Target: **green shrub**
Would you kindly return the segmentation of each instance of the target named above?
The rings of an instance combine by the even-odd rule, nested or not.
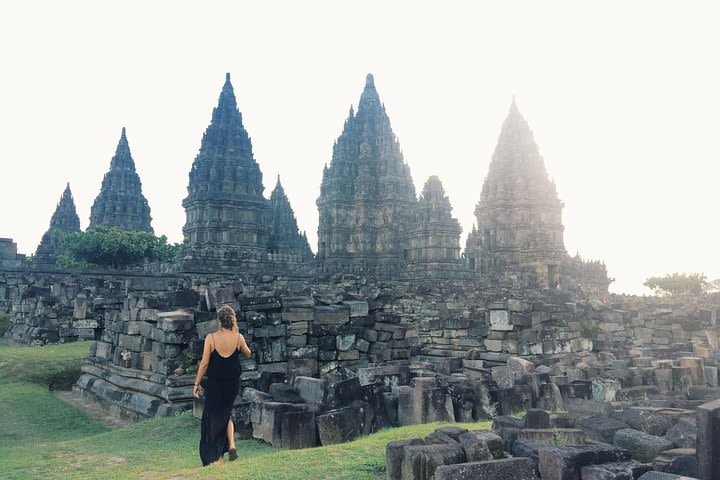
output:
[[[142,265],[146,262],[169,263],[174,263],[178,260],[182,244],[168,244],[166,235],[158,237],[149,232],[127,231],[118,228],[95,227],[82,232],[71,233],[61,236],[65,253],[59,257],[56,266],[62,269],[76,269],[107,268],[118,269]]]

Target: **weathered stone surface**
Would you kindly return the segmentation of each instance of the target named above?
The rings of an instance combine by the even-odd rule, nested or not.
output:
[[[304,402],[322,404],[325,397],[325,387],[326,381],[322,379],[300,376],[295,377],[294,384],[296,390]]]
[[[318,444],[315,414],[309,411],[299,411],[295,412],[287,412],[283,414],[281,422],[281,437],[279,447],[285,449],[298,449],[315,447]]]
[[[652,462],[657,455],[663,451],[674,448],[673,443],[662,437],[655,436],[633,429],[619,429],[614,436],[613,444],[624,449],[628,450],[633,458],[642,462]]]
[[[631,428],[642,431],[651,435],[662,436],[666,434],[668,430],[679,420],[674,416],[657,413],[649,410],[632,408],[613,413],[613,418],[625,422]]]
[[[720,450],[720,400],[716,400],[699,406],[696,413],[697,433],[697,444],[696,448],[698,473],[701,480],[714,480],[720,477],[720,455],[717,454]]]
[[[542,429],[524,428],[518,433],[518,438],[539,446],[551,446],[570,445],[585,444],[585,434],[582,430],[567,428],[552,428]]]
[[[481,438],[471,432],[467,432],[460,435],[458,439],[460,443],[465,451],[466,457],[468,462],[478,462],[492,459],[493,456],[489,449],[488,444]]]
[[[660,472],[651,471],[644,474],[640,476],[637,480],[698,480],[693,478],[689,477],[671,474]]]
[[[410,446],[425,445],[422,439],[411,439],[409,440],[390,441],[386,446],[386,476],[387,480],[400,480],[402,473],[402,466],[404,455],[404,446]]]
[[[550,428],[550,417],[549,413],[543,410],[539,409],[529,409],[526,413],[524,419],[524,428],[537,429],[541,429]]]
[[[665,438],[671,441],[677,448],[695,448],[697,440],[697,426],[694,418],[680,418],[676,424],[667,431]]]
[[[363,433],[358,410],[354,407],[344,407],[339,409],[333,410],[316,417],[320,442],[323,446],[347,442],[357,439]]]
[[[597,415],[580,420],[576,422],[576,427],[583,430],[590,439],[607,443],[612,443],[616,432],[623,429],[627,429],[628,425],[624,422],[603,416]]]
[[[581,480],[634,480],[647,472],[652,471],[652,466],[648,464],[644,464],[633,460],[634,461],[624,462],[606,463],[598,465],[591,465],[582,467],[581,472]]]
[[[630,460],[630,454],[626,450],[605,445],[585,445],[554,447],[544,447],[539,450],[539,468],[542,480],[580,480],[581,468],[588,465]]]
[[[454,442],[453,444],[446,443],[416,446],[407,446],[403,447],[404,455],[401,471],[401,480],[430,480],[433,476],[437,467],[444,465],[448,465],[460,463],[466,460],[464,450],[460,444]]]
[[[505,480],[537,480],[534,470],[534,465],[532,461],[526,458],[509,458],[505,459],[464,463],[464,464],[440,466],[436,469],[434,479],[437,480],[465,480],[482,479]]]

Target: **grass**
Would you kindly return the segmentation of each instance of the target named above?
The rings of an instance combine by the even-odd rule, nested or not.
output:
[[[0,313],[0,337],[2,337],[11,325],[11,315],[3,313]]]
[[[0,472],[3,479],[137,479],[209,480],[218,479],[270,479],[289,480],[332,479],[375,480],[385,477],[385,447],[388,441],[426,436],[443,423],[425,424],[384,430],[350,443],[293,451],[278,450],[257,441],[237,441],[240,461],[202,468],[198,455],[199,421],[188,413],[175,417],[152,419],[117,430],[110,430],[54,397],[47,387],[53,376],[46,371],[63,374],[62,368],[73,371],[81,358],[87,354],[89,343],[39,347],[0,345],[0,408],[6,418],[0,424]],[[489,428],[489,422],[474,424],[455,424],[470,429]]]
[[[88,355],[91,342],[75,342],[73,343],[61,344],[38,347],[23,346],[0,343],[0,383],[7,381],[32,383],[60,389],[69,389],[80,375],[81,359]]]

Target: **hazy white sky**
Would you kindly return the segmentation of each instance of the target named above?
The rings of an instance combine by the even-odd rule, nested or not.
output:
[[[0,44],[2,48],[0,83],[0,237],[14,238],[21,253],[34,253],[66,184],[70,182],[83,229],[124,125],[151,210],[155,232],[180,242],[189,171],[228,71],[264,178],[267,198],[279,173],[300,225],[316,250],[318,214],[316,206],[323,165],[330,162],[333,142],[339,136],[350,105],[357,105],[367,72],[372,74],[412,173],[418,194],[429,175],[439,174],[463,229],[462,246],[473,223],[475,207],[501,127],[513,95],[531,127],[563,203],[567,252],[605,261],[616,292],[642,293],[645,277],[678,271],[706,273],[711,279],[720,277],[718,194],[720,186],[720,80],[718,12],[712,2],[605,2],[301,1],[229,2],[127,1],[122,2],[30,1],[0,4]]]

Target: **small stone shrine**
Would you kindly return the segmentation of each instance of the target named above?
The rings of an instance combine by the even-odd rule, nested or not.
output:
[[[408,274],[415,278],[419,276],[438,278],[457,278],[462,267],[459,241],[461,230],[458,220],[451,216],[452,207],[440,180],[437,176],[431,176],[427,181],[420,196],[415,212],[413,221],[408,228],[408,243],[407,270]]]
[[[276,186],[271,195],[270,200],[270,226],[268,246],[268,253],[277,256],[295,256],[304,261],[311,261],[315,258],[311,250],[305,233],[301,235],[299,231],[296,218],[278,176]]]

